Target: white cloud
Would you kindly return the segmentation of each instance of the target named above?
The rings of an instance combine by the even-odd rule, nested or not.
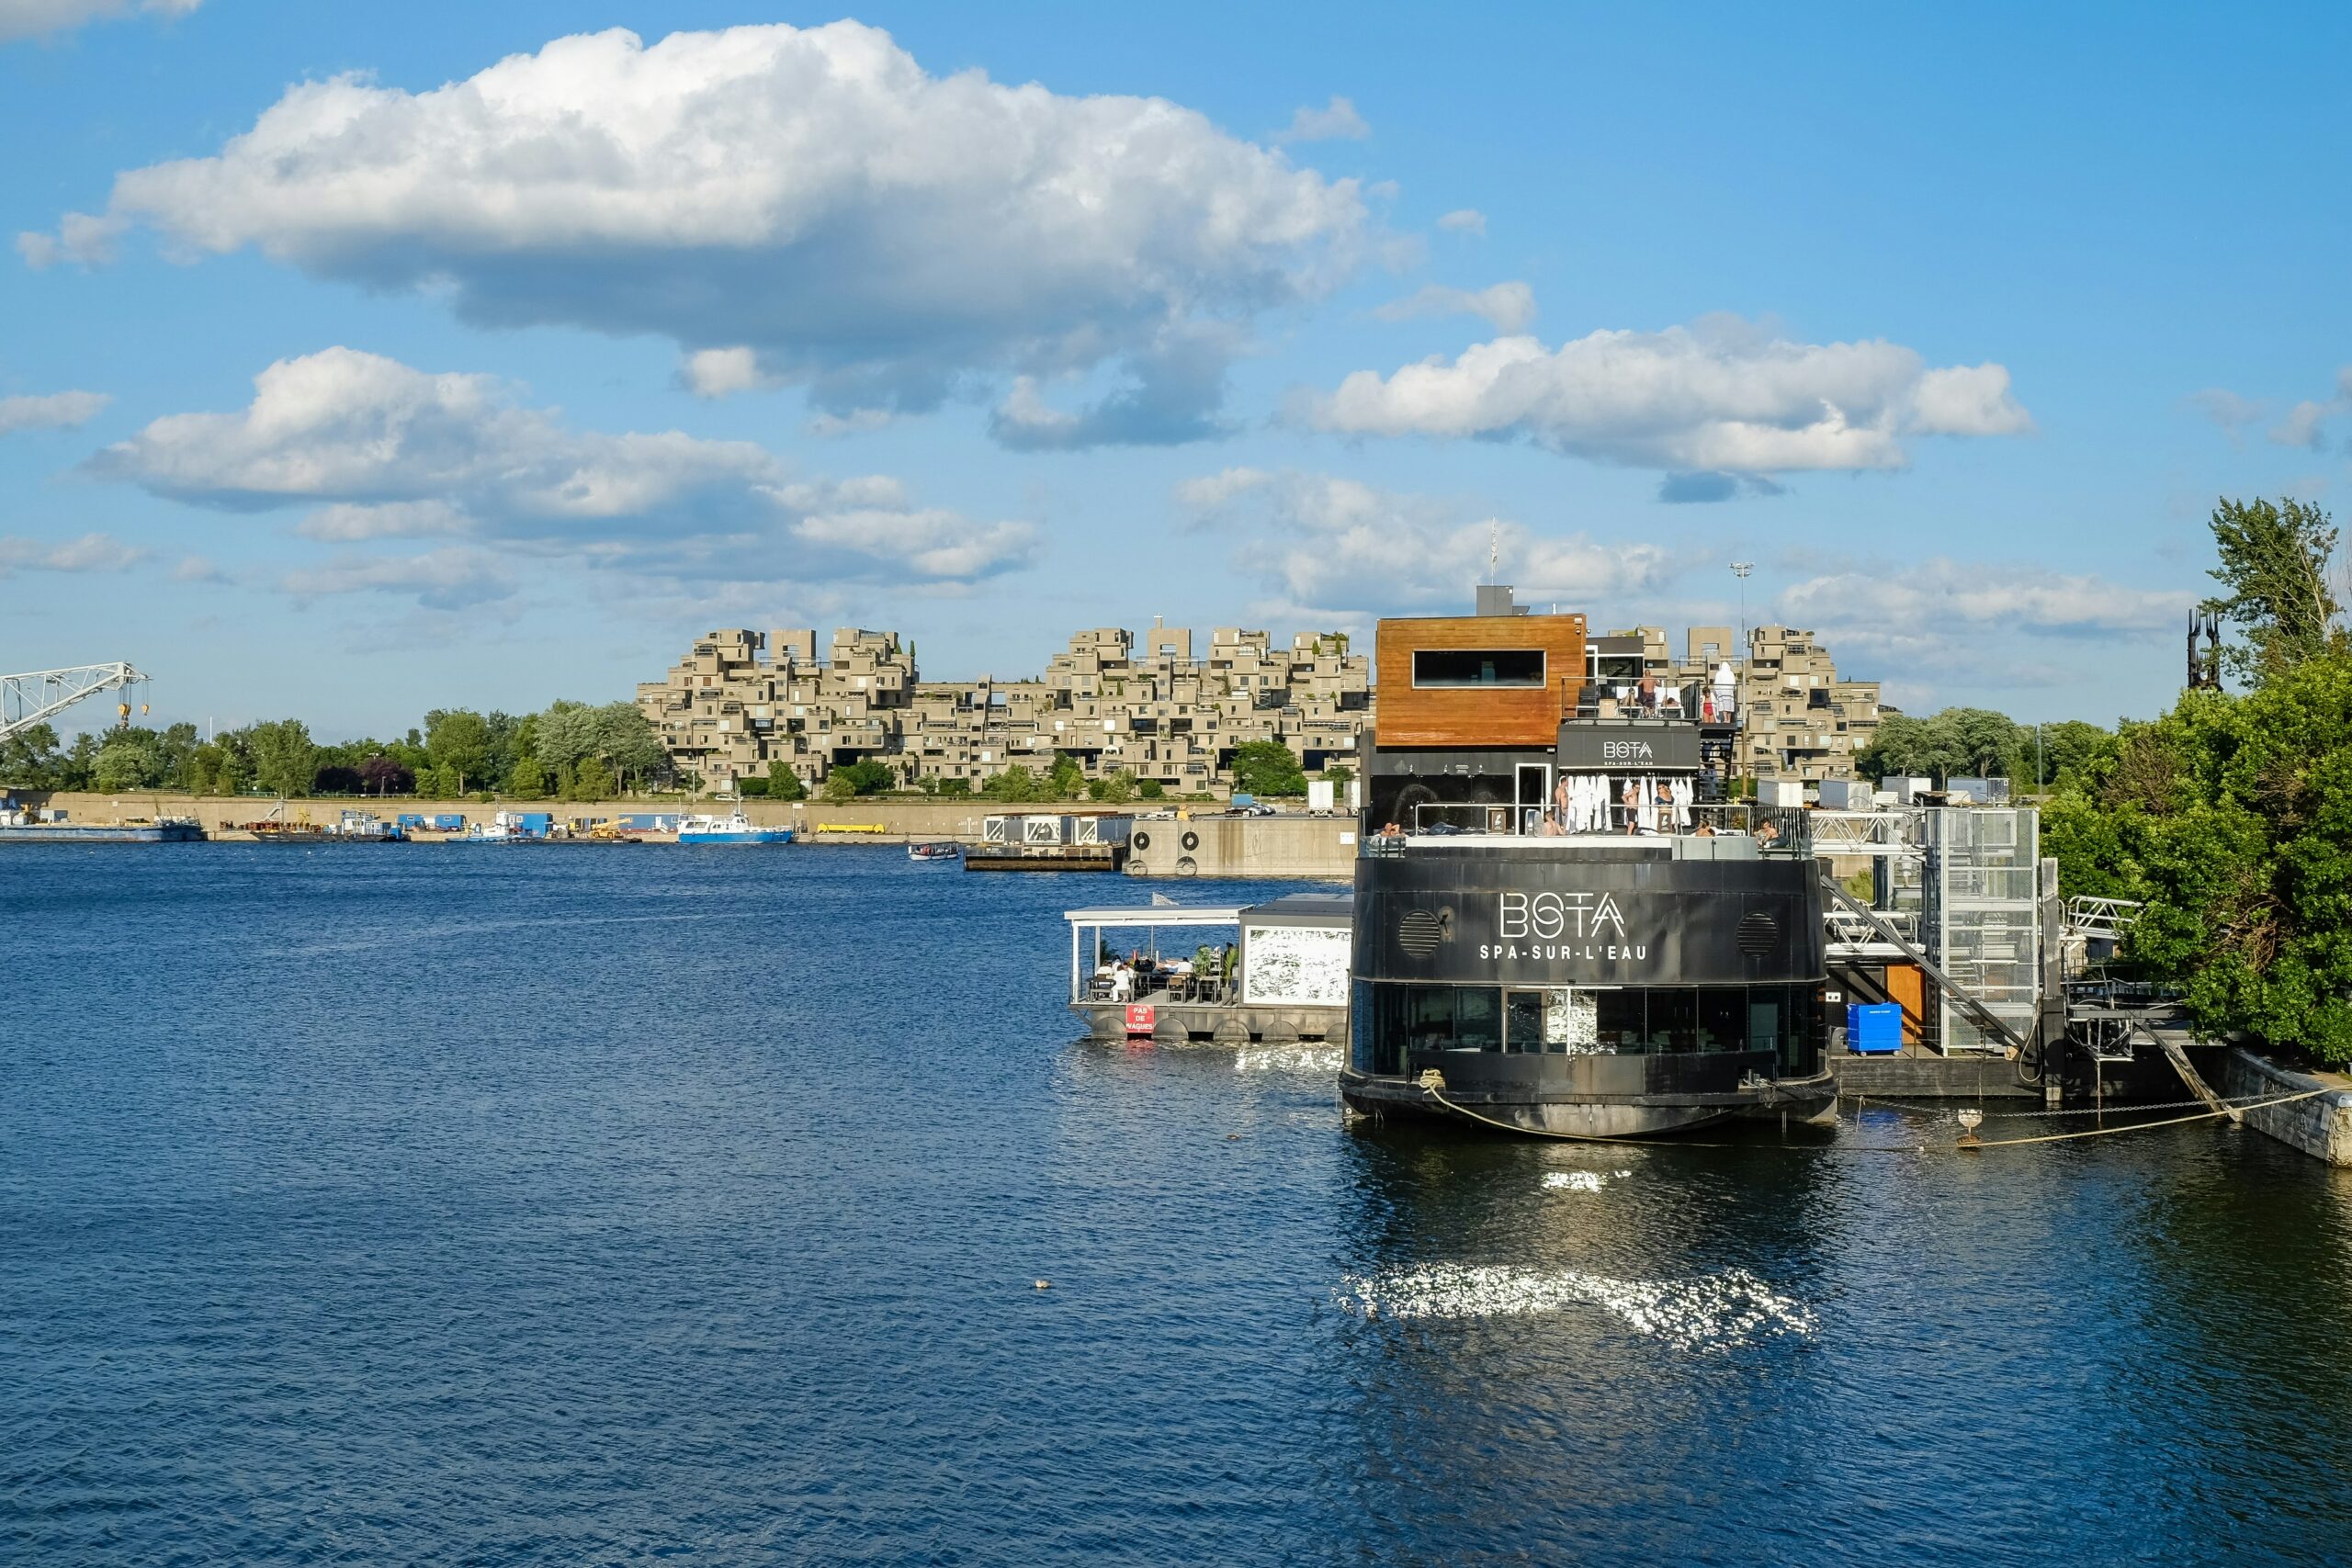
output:
[[[111,400],[109,395],[86,391],[69,391],[49,394],[0,397],[0,435],[34,428],[71,428],[79,426],[102,411]]]
[[[1389,609],[1467,606],[1487,570],[1489,544],[1498,547],[1503,572],[1528,603],[1558,601],[1572,604],[1622,600],[1657,589],[1679,570],[1676,556],[1659,544],[1600,542],[1584,534],[1544,535],[1513,521],[1476,517],[1444,499],[1396,493],[1336,476],[1238,468],[1186,480],[1175,488],[1176,503],[1204,525],[1234,527],[1245,536],[1234,558],[1303,615],[1359,615]]]
[[[1460,209],[1444,213],[1437,220],[1437,227],[1442,231],[1475,234],[1483,237],[1487,232],[1487,220],[1483,212],[1474,209]]]
[[[111,19],[135,10],[167,16],[183,16],[197,10],[202,0],[0,0],[0,42],[70,30],[100,19]]]
[[[170,574],[173,581],[192,583],[221,583],[229,581],[227,575],[213,562],[206,557],[191,555],[184,558],[175,566]]]
[[[303,537],[325,541],[349,543],[385,538],[455,536],[472,532],[475,523],[461,508],[438,498],[370,504],[340,502],[322,507],[303,518],[294,530]]]
[[[278,580],[278,590],[302,603],[323,596],[373,592],[413,597],[426,610],[462,611],[512,597],[518,589],[512,564],[494,552],[469,547],[445,547],[415,557],[389,557],[344,554],[320,565],[289,571]]]
[[[809,434],[821,437],[831,438],[877,430],[893,423],[897,416],[890,410],[870,408],[852,410],[841,414],[820,412],[811,416],[806,427]]]
[[[2275,444],[2317,450],[2324,448],[2325,441],[2324,422],[2338,405],[2305,400],[2293,405],[2279,423],[2267,433],[2267,439]]]
[[[974,522],[939,509],[914,510],[898,481],[884,476],[834,482],[800,477],[757,444],[703,440],[678,432],[605,434],[571,429],[555,411],[519,406],[512,390],[487,376],[425,373],[380,355],[339,347],[273,365],[255,378],[254,400],[242,412],[169,415],[92,458],[89,469],[165,496],[238,512],[311,504],[297,533],[338,543],[458,535],[501,541],[529,553],[661,576],[780,575],[969,579],[1008,570],[1027,558],[1024,525]],[[796,529],[815,514],[863,510],[869,533],[859,547],[814,550]],[[419,558],[347,558],[332,579],[371,583],[362,560],[432,561],[442,573],[480,557],[447,547]],[[917,520],[894,533],[888,521],[897,512]],[[447,598],[457,588],[438,581],[428,589]]]
[[[1922,661],[1922,669],[1974,661],[1991,640],[2039,636],[2101,639],[2107,646],[2177,630],[2197,601],[2195,592],[2135,589],[2090,574],[2063,574],[2034,566],[2013,566],[1932,558],[1921,562],[1816,575],[1795,583],[1778,595],[1777,612],[1784,623],[1816,629],[1841,655],[1849,648],[1891,661]]]
[[[933,509],[894,512],[862,510],[825,513],[807,517],[794,526],[796,536],[809,544],[905,565],[919,577],[936,581],[973,579],[1028,558],[1035,540],[1035,530],[1026,524],[1002,523],[977,529],[956,513]]]
[[[701,350],[687,356],[683,367],[684,380],[695,396],[716,399],[775,384],[760,371],[755,349],[739,346]]]
[[[73,541],[51,542],[21,537],[0,537],[0,578],[21,570],[72,573],[99,573],[123,571],[145,558],[147,552],[121,542],[104,533],[91,533]]]
[[[1537,312],[1531,287],[1523,281],[1507,281],[1472,291],[1430,283],[1410,296],[1378,306],[1372,314],[1385,321],[1465,314],[1481,317],[1500,333],[1518,333],[1532,322]]]
[[[1338,140],[1365,140],[1371,135],[1371,129],[1348,97],[1334,95],[1321,109],[1302,107],[1296,109],[1288,126],[1270,138],[1278,144]]]
[[[2267,411],[2267,404],[2245,398],[2226,389],[2214,387],[2205,389],[2190,395],[2185,402],[2234,438],[2247,425],[2262,418]]]
[[[1814,469],[1886,469],[1908,462],[1903,437],[1915,434],[1993,434],[2030,429],[2030,418],[2009,395],[2007,371],[1996,364],[1931,371],[1914,350],[1881,340],[1827,344],[1795,344],[1736,318],[1717,317],[1660,332],[1600,331],[1551,351],[1532,336],[1508,336],[1473,346],[1450,362],[1438,355],[1384,378],[1370,370],[1353,373],[1333,392],[1304,400],[1303,416],[1317,428],[1351,434],[1524,437],[1567,454],[1629,466],[1753,474]]]
[[[1989,363],[1977,366],[1929,369],[1921,374],[1912,392],[1908,429],[1918,434],[1962,436],[1993,436],[2023,434],[2033,430],[2031,418],[2011,395],[2009,373],[2003,366]]]
[[[626,30],[564,38],[438,88],[414,94],[350,74],[297,85],[217,153],[121,173],[103,215],[67,214],[55,232],[19,242],[30,262],[101,258],[119,231],[144,223],[187,251],[226,253],[249,245],[309,273],[375,288],[429,288],[477,324],[560,323],[672,338],[689,355],[750,348],[759,376],[806,385],[821,411],[930,408],[951,394],[982,396],[1004,377],[1105,371],[1136,384],[1137,401],[1181,401],[1156,380],[1172,371],[1188,399],[1165,431],[1119,424],[1123,439],[1179,439],[1208,429],[1223,383],[1185,361],[1187,346],[1233,341],[1261,312],[1327,293],[1375,244],[1363,191],[1220,131],[1198,112],[1156,98],[1059,96],[1038,85],[1003,86],[976,70],[934,78],[880,30],[842,21],[806,31],[781,25],[673,34],[649,48]]]

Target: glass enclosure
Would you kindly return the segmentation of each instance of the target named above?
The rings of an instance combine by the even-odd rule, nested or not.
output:
[[[1582,988],[1390,984],[1358,981],[1353,987],[1351,1064],[1356,1071],[1374,1075],[1402,1074],[1407,1052],[1490,1053],[1560,1055],[1704,1054],[1764,1051],[1775,1053],[1784,1072],[1812,1071],[1822,1045],[1821,1005],[1815,985]]]

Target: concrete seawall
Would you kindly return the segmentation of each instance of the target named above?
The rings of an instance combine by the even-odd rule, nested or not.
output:
[[[1352,879],[1356,852],[1356,826],[1351,817],[1273,816],[1270,817],[1196,817],[1187,819],[1137,818],[1133,827],[1127,868],[1130,874],[1156,878],[1176,877]]]
[[[2230,1099],[2287,1095],[2324,1089],[2333,1091],[2287,1103],[2246,1111],[2245,1124],[2336,1167],[2352,1167],[2352,1079],[2341,1074],[2311,1074],[2290,1070],[2242,1048],[2231,1048],[2225,1053],[2220,1093]]]
[[[1353,871],[1355,824],[1351,818],[1295,815],[1248,818],[1207,815],[1136,818],[1135,830],[1149,842],[1130,872],[1153,877],[1305,878],[1349,880]],[[895,843],[947,840],[979,844],[988,816],[1132,810],[1090,803],[1007,805],[985,800],[865,800],[842,802],[746,800],[739,804],[757,826],[792,826],[807,843]],[[648,813],[731,812],[737,803],[619,800],[592,802],[433,800],[390,797],[288,799],[283,814],[287,821],[334,824],[345,809],[361,809],[389,818],[403,813],[461,814],[470,821],[489,821],[498,810],[546,811],[559,822]],[[268,817],[278,803],[272,797],[195,797],[161,794],[62,793],[28,795],[34,806],[64,810],[74,823],[102,824],[170,817],[196,819],[209,833],[221,834]]]

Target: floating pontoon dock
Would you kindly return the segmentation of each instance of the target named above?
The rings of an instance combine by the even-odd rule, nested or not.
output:
[[[1347,896],[1297,894],[1250,906],[1197,906],[1170,903],[1066,910],[1071,931],[1070,1005],[1098,1039],[1147,1038],[1238,1044],[1345,1038],[1353,903]],[[1100,973],[1106,932],[1140,933],[1145,941],[1128,944],[1148,954],[1153,963],[1133,974],[1125,988],[1115,976]],[[1227,940],[1236,944],[1229,971],[1221,961],[1215,974],[1183,972],[1200,945],[1223,949]],[[1171,947],[1165,939],[1171,931],[1185,938]]]

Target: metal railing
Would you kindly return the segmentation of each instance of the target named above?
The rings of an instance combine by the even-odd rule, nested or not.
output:
[[[2077,895],[2064,901],[2066,932],[2093,940],[2119,940],[2133,924],[2145,906],[2139,900]]]
[[[1645,690],[1637,683],[1564,680],[1564,716],[1590,719],[1613,717],[1680,720],[1729,727],[1737,723],[1737,698],[1719,699],[1716,689],[1707,682],[1655,685]]]
[[[1798,808],[1767,807],[1749,802],[1633,805],[1611,801],[1601,807],[1601,825],[1577,828],[1574,836],[1645,838],[1741,836],[1756,838],[1767,852],[1812,853],[1807,813]],[[1476,834],[1552,839],[1571,834],[1555,807],[1502,803],[1424,802],[1412,807],[1409,821],[1398,824],[1407,838]],[[1365,852],[1379,853],[1397,841],[1374,829],[1363,840]]]

